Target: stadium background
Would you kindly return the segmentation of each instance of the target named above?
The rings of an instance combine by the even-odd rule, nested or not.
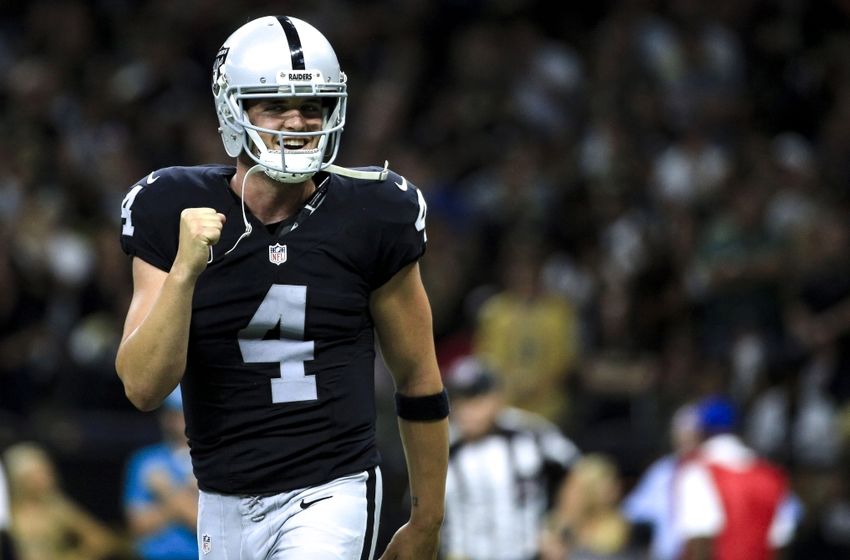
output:
[[[121,475],[128,452],[157,439],[156,416],[132,410],[113,371],[113,358],[131,290],[129,265],[118,244],[120,202],[128,186],[157,167],[224,160],[209,91],[210,64],[231,29],[257,15],[282,12],[310,21],[331,38],[350,83],[349,118],[338,163],[353,166],[389,162],[423,189],[429,201],[429,248],[421,266],[433,305],[440,362],[499,343],[480,326],[487,299],[533,283],[568,306],[566,331],[576,335],[547,386],[552,415],[584,451],[602,451],[616,458],[627,487],[650,461],[665,450],[669,414],[680,402],[720,389],[739,401],[750,442],[791,469],[808,510],[799,542],[849,547],[850,504],[847,461],[850,438],[849,315],[842,303],[850,294],[848,195],[850,176],[850,3],[842,0],[632,0],[573,3],[526,0],[451,0],[239,2],[222,1],[33,0],[0,9],[0,344],[0,449],[23,439],[42,442],[56,460],[65,490],[102,519],[121,527]],[[379,372],[382,444],[388,488],[384,534],[402,520],[403,466],[392,417],[390,379]],[[518,357],[524,368],[544,367],[542,356]],[[528,333],[543,328],[529,316]]]

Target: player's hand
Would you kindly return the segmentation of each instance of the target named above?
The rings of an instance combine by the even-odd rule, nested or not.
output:
[[[423,529],[413,525],[408,522],[399,529],[392,538],[385,551],[379,560],[436,560],[439,543],[439,525],[434,529]]]
[[[194,278],[206,269],[209,256],[210,247],[219,241],[226,217],[212,208],[186,208],[181,213],[178,251],[174,264],[174,268]]]

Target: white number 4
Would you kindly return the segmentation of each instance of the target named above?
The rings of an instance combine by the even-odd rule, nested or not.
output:
[[[317,389],[315,376],[306,376],[304,363],[314,358],[314,341],[304,341],[307,286],[285,285],[274,284],[270,289],[247,326],[239,331],[238,340],[243,361],[247,363],[280,363],[281,378],[271,380],[272,402],[277,403],[308,401],[317,400]],[[267,333],[279,325],[280,339],[264,340]]]
[[[121,206],[121,218],[124,220],[122,228],[122,235],[133,236],[134,232],[134,227],[132,221],[132,213],[131,208],[136,196],[143,187],[143,185],[135,185],[128,193],[123,200]]]
[[[417,190],[418,203],[419,207],[419,212],[416,220],[414,225],[417,231],[422,231],[425,227],[425,222],[427,211],[427,205],[421,191]]]

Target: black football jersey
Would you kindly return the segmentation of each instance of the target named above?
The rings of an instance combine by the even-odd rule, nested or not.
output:
[[[425,202],[419,190],[392,171],[385,181],[370,181],[320,174],[313,178],[322,185],[307,209],[316,209],[305,219],[303,210],[296,228],[284,221],[273,232],[248,212],[252,233],[237,243],[244,230],[240,198],[228,187],[235,167],[215,166],[174,167],[156,171],[133,186],[122,203],[122,249],[167,272],[177,254],[180,212],[189,207],[212,207],[227,217],[219,243],[214,247],[212,261],[198,279],[194,295],[186,371],[181,383],[187,428],[195,474],[202,489],[220,493],[246,495],[274,493],[317,484],[374,466],[378,461],[375,439],[374,375],[374,331],[369,309],[370,294],[405,266],[419,258],[425,250]]]

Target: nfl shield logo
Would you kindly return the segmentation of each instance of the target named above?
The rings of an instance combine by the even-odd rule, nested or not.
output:
[[[207,534],[203,534],[201,540],[201,549],[204,555],[208,554],[211,550],[212,546],[211,545],[211,537]]]
[[[287,245],[274,244],[269,246],[269,261],[274,264],[277,265],[283,264],[287,259]]]

